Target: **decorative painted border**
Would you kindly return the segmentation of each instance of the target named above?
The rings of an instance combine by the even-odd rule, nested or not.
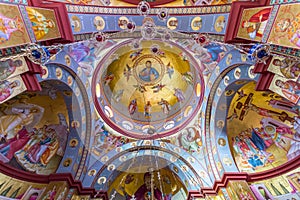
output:
[[[267,40],[270,34],[270,32],[272,28],[274,22],[276,18],[277,13],[279,8],[279,5],[274,5],[276,6],[273,6],[270,16],[268,20],[268,22],[265,28],[264,33],[262,38],[262,42],[267,42]]]
[[[25,46],[23,45],[19,46],[6,48],[4,48],[0,50],[0,57],[10,56],[22,53],[24,51],[21,49],[25,49]]]
[[[70,4],[66,4],[67,10],[68,12],[77,13],[96,13],[100,15],[103,14],[109,14],[114,15],[118,14],[123,15],[138,15],[137,8],[127,7],[122,8],[118,7],[108,7],[90,6],[74,5]],[[172,7],[168,8],[169,15],[170,14],[187,15],[217,13],[226,13],[230,12],[231,6],[232,5],[221,5],[219,6],[215,6],[183,7]],[[151,8],[150,11],[150,15],[156,15],[159,11],[162,8]]]
[[[15,4],[20,5],[20,4],[24,5],[28,5],[28,1],[26,0],[0,0],[0,3],[13,4]]]
[[[300,1],[300,0],[271,0],[270,3],[270,5],[277,4],[284,4],[299,3]]]
[[[285,47],[277,45],[271,45],[272,51],[272,52],[280,54],[282,54],[289,57],[291,56],[300,57],[300,49],[296,49],[289,47]]]
[[[30,39],[32,42],[36,42],[36,41],[33,29],[32,28],[32,24],[28,16],[28,14],[26,10],[26,7],[24,6],[19,6],[19,9],[22,15],[24,23],[25,23],[26,27],[26,31],[28,32]]]
[[[235,90],[241,87],[247,83],[251,81],[257,81],[259,76],[256,74],[250,78],[249,71],[255,67],[250,67],[253,65],[245,64],[238,64],[228,68],[226,68],[230,70],[220,75],[222,78],[220,82],[216,82],[218,88],[217,91],[214,91],[215,93],[213,102],[216,102],[216,104],[213,104],[211,111],[211,117],[210,130],[211,134],[214,133],[214,141],[213,145],[218,151],[214,156],[214,160],[222,164],[222,169],[218,169],[221,176],[226,172],[239,172],[238,168],[235,166],[233,158],[228,143],[229,145],[226,126],[227,123],[226,120],[228,109],[224,110],[220,109],[220,105],[226,103],[227,108],[231,102],[234,95],[233,93],[230,97],[225,97],[224,93],[230,89]],[[224,120],[224,127],[221,129],[216,128],[218,120]],[[231,165],[227,165],[222,158],[226,156],[223,154],[228,154],[228,158],[231,160]],[[241,77],[235,77],[234,74],[235,68],[239,68],[241,72]],[[218,139],[220,138],[224,139],[226,142],[225,146],[218,145]],[[226,75],[229,79],[227,85],[224,84],[224,78]],[[233,84],[238,81],[245,82],[238,85]],[[223,92],[221,95],[218,95],[218,89]]]
[[[140,38],[142,37],[140,32],[134,33],[134,34],[126,32],[116,32],[118,33],[108,34],[110,40],[111,39],[129,38]],[[78,41],[87,40],[93,37],[93,34],[91,33],[88,33],[84,34],[80,34],[74,35],[75,42],[76,41]],[[209,38],[214,41],[224,42],[224,35],[210,34],[209,33]],[[175,34],[174,33],[173,38],[178,38],[182,39],[183,38],[182,34]],[[186,39],[190,39],[192,34],[186,33]]]
[[[173,15],[169,20],[175,17],[178,23],[176,27],[172,27],[172,30],[167,28],[161,28],[163,27],[167,27],[169,22],[167,21],[161,21],[157,15],[151,15],[147,17],[152,19],[159,32],[161,32],[165,30],[170,31],[172,35],[180,37],[187,37],[179,32],[202,33],[207,33],[211,34],[224,35],[227,27],[228,22],[229,13],[217,13],[213,14],[209,13],[209,14],[186,15]],[[105,32],[108,35],[116,34],[116,32],[126,32],[126,30],[121,28],[118,24],[120,19],[123,15],[114,14],[116,15],[108,14],[103,14],[101,15],[93,13],[68,13],[68,17],[71,24],[73,24],[71,27],[72,33],[75,35],[79,34],[92,33],[100,32],[99,31],[93,22],[94,19],[101,16],[102,20],[105,25],[102,27],[101,32]],[[136,14],[136,15],[127,16],[128,20],[136,23],[137,31],[133,32],[129,37],[132,37],[132,35],[139,35],[139,31],[144,21],[145,17]],[[192,27],[193,20],[195,20],[196,16],[202,19],[202,25],[198,30]],[[216,30],[216,23],[223,18],[224,20],[224,27]],[[75,27],[75,23],[81,24]],[[157,37],[161,37],[161,34],[157,34]]]

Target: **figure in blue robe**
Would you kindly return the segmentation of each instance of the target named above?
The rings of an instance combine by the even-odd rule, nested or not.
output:
[[[152,64],[150,60],[146,61],[146,67],[139,72],[139,78],[144,81],[146,82],[150,82],[156,80],[159,76],[159,75],[158,71],[154,68],[153,69]]]

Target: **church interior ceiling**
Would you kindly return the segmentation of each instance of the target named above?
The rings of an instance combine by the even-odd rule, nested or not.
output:
[[[38,177],[55,177],[39,184],[34,181],[26,181],[0,173],[0,198],[15,199],[90,199],[92,195],[79,191],[87,188],[98,199],[136,200],[145,199],[168,200],[199,199],[267,199],[298,198],[300,174],[297,166],[288,172],[280,171],[280,175],[264,179],[258,177],[293,164],[300,156],[299,62],[293,60],[280,71],[275,64],[287,62],[282,56],[272,57],[268,71],[276,74],[270,82],[269,90],[257,91],[260,76],[255,70],[257,66],[256,59],[261,55],[245,54],[244,50],[216,39],[224,37],[230,16],[226,9],[232,2],[219,0],[209,1],[205,4],[216,5],[211,12],[205,7],[196,15],[181,15],[175,6],[181,6],[186,10],[204,1],[154,0],[145,5],[154,5],[158,14],[150,17],[142,14],[125,15],[121,12],[129,12],[139,6],[139,0],[101,0],[69,4],[67,8],[71,34],[80,37],[91,37],[77,42],[63,45],[40,66],[42,74],[36,74],[36,80],[41,87],[41,91],[26,91],[26,81],[21,75],[30,71],[32,66],[22,56],[0,61],[0,162],[4,169]],[[27,21],[32,23],[37,12],[55,25],[45,34],[34,29],[21,35],[15,33],[0,48],[31,42],[40,42],[61,37],[54,12],[46,9],[6,4],[0,6],[0,20],[3,12],[11,9],[13,14],[5,12],[9,21],[13,21],[13,16],[23,19],[26,11]],[[275,7],[268,6],[263,8],[245,10],[242,20],[262,12],[268,16],[275,13]],[[111,14],[104,10],[98,13],[90,11],[98,4],[116,13]],[[238,35],[247,40],[253,36],[245,29],[240,27]],[[163,6],[174,7],[173,13],[162,16]],[[280,36],[287,48],[299,44]],[[226,177],[234,177],[241,176],[219,187]],[[272,35],[279,29],[269,27],[272,37],[268,39],[279,43]],[[57,176],[71,174],[69,181],[62,181]],[[257,34],[251,39],[264,42],[264,37]],[[267,51],[262,45],[254,44],[251,48]],[[72,181],[79,185],[76,189],[67,187]],[[282,9],[295,10],[288,6],[277,8],[282,13]],[[79,12],[81,6],[87,6],[87,12]],[[290,26],[296,27],[297,14]],[[116,9],[117,4],[128,8]],[[274,20],[280,21],[280,16],[274,16]],[[201,32],[192,35],[183,32]],[[26,27],[24,21],[18,26]],[[23,39],[17,44],[15,39]],[[267,60],[259,60],[260,64]]]

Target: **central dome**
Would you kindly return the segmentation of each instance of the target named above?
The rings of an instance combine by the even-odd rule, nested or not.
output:
[[[128,41],[124,42],[119,46],[113,49],[99,64],[94,74],[94,83],[98,84],[95,87],[97,93],[95,103],[101,117],[114,129],[122,134],[136,138],[155,138],[170,135],[176,132],[193,117],[195,113],[200,107],[201,93],[203,84],[202,74],[193,60],[188,53],[175,44],[167,44],[163,42],[154,40],[156,41],[144,41],[140,43],[140,49],[132,49],[132,42]]]

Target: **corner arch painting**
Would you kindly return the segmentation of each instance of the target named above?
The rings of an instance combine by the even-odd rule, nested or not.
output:
[[[66,146],[66,142],[68,135],[68,116],[66,110],[66,105],[63,98],[62,93],[53,92],[54,89],[52,85],[46,82],[42,84],[44,87],[42,91],[38,93],[24,93],[0,105],[0,128],[1,132],[0,151],[0,160],[5,163],[14,167],[20,169],[39,174],[49,174],[55,172],[62,157]],[[52,114],[56,112],[56,116]]]

